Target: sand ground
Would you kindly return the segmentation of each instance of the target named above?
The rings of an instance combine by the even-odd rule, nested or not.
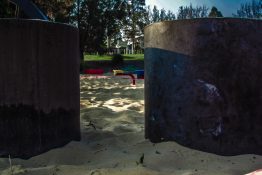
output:
[[[121,77],[106,76],[104,77],[86,77],[81,79],[81,122],[82,140],[79,142],[71,142],[63,147],[49,151],[38,156],[33,157],[27,160],[17,159],[12,159],[12,174],[17,175],[103,175],[201,175],[242,175],[262,168],[262,156],[254,155],[226,156],[221,156],[190,149],[182,146],[174,142],[169,142],[154,144],[149,141],[144,139],[144,80],[138,80],[136,86],[130,86],[131,80]],[[5,158],[0,158],[0,169],[1,175],[11,174],[9,160]],[[141,159],[144,154],[144,160]]]

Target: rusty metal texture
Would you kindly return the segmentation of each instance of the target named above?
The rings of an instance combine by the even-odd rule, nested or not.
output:
[[[149,138],[152,142],[171,141],[175,141],[183,145],[193,148],[222,155],[232,155],[252,153],[258,154],[262,154],[262,83],[261,79],[262,75],[262,20],[226,18],[205,18],[203,19],[181,20],[157,23],[150,25],[145,28],[145,118],[146,138]]]

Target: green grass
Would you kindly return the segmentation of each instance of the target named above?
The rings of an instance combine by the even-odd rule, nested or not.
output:
[[[143,61],[144,59],[144,54],[124,54],[123,57],[124,55],[124,60],[138,60]]]
[[[95,55],[85,55],[84,58],[85,61],[107,61],[105,60],[110,61],[112,57],[113,56],[107,55],[101,55],[103,56]],[[143,61],[144,59],[144,54],[124,54],[123,57],[124,55],[124,60],[138,60]]]

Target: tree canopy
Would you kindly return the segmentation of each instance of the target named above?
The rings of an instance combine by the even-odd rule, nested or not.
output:
[[[238,9],[236,14],[233,14],[234,17],[247,18],[253,18],[262,19],[262,0],[252,0],[251,2],[247,2],[240,5],[240,9]]]
[[[145,20],[146,9],[145,8],[145,0],[128,0],[126,4],[126,15],[123,21],[122,31],[125,39],[132,43],[132,54],[135,48],[135,44],[136,44],[138,39],[143,35],[143,29],[146,25]]]
[[[43,13],[47,15],[50,20],[53,21],[67,23],[69,22],[70,12],[72,10],[75,0],[62,0],[64,1],[58,0],[32,0],[43,12]]]
[[[217,8],[213,6],[211,9],[210,13],[209,13],[208,17],[223,17],[222,12],[221,14],[221,10],[220,12]]]
[[[154,5],[152,12],[149,8],[150,21],[149,19],[150,23],[152,23],[161,21],[165,21],[174,20],[176,19],[176,15],[171,11],[169,10],[167,11],[164,9],[159,10],[156,5],[155,7]]]
[[[187,19],[198,18],[202,18],[207,17],[208,8],[204,5],[203,6],[199,6],[193,7],[191,3],[190,6],[180,6],[178,11],[177,18],[178,19]]]

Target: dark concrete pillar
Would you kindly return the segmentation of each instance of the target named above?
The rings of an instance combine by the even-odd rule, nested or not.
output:
[[[207,19],[180,20],[176,21],[156,23],[145,27],[145,106],[146,128],[146,137],[152,141],[157,142],[173,140],[181,144],[192,148],[223,155],[232,155],[248,153],[262,154],[262,57],[262,21],[258,20],[223,18],[212,19]]]
[[[61,146],[72,140],[80,140],[79,99],[79,58],[78,35],[78,29],[69,25],[60,24],[35,20],[0,19],[0,141],[0,156],[7,156],[27,158],[48,150],[52,148]]]

